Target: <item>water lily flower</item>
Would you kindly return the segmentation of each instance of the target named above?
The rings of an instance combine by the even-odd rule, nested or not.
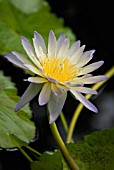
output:
[[[53,31],[51,30],[49,34],[48,43],[48,49],[47,49],[43,38],[38,32],[34,32],[33,44],[34,48],[32,46],[29,41],[25,37],[21,37],[23,47],[27,54],[30,60],[26,59],[23,55],[17,52],[12,52],[12,54],[5,54],[4,56],[11,62],[22,68],[26,69],[34,73],[35,75],[34,77],[30,77],[26,80],[31,83],[30,84],[27,89],[22,96],[17,104],[15,111],[17,111],[24,106],[29,102],[39,93],[38,101],[40,106],[47,104],[50,116],[49,123],[53,123],[58,117],[64,105],[67,96],[67,92],[70,91],[76,99],[80,101],[85,107],[94,112],[98,112],[97,108],[88,100],[80,93],[89,94],[96,94],[98,93],[94,90],[83,85],[87,84],[91,84],[99,82],[108,78],[102,75],[94,76],[90,73],[98,68],[105,62],[101,61],[86,65],[93,57],[94,50],[84,52],[85,45],[80,46],[80,41],[77,41],[70,47],[69,37],[68,39],[63,32],[58,39],[57,41]]]

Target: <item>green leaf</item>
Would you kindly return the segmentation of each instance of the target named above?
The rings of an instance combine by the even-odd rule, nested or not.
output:
[[[11,89],[16,90],[15,84],[12,82],[11,83],[11,78],[9,77],[4,78],[3,72],[1,70],[0,73],[0,92],[7,89]]]
[[[92,134],[85,136],[85,137],[83,141],[80,141],[75,144],[71,143],[72,144],[67,144],[67,148],[69,152],[78,165],[80,170],[113,170],[114,166],[114,126],[113,128],[100,131],[96,132],[93,132]],[[48,170],[46,169],[55,170],[69,170],[69,168],[67,164],[64,160],[60,151],[55,151],[57,152],[49,153],[45,153],[40,157],[38,161],[34,161],[31,166],[31,169],[34,170],[39,170],[37,169],[44,170]]]
[[[35,127],[34,123],[30,120],[31,116],[31,112],[28,106],[22,109],[17,113],[14,112],[14,109],[16,105],[16,103],[19,98],[16,94],[16,89],[14,85],[15,84],[11,82],[9,77],[6,77],[2,74],[4,73],[0,71],[0,111],[0,147],[8,149],[10,148],[19,147],[26,145],[34,138],[35,134]]]
[[[56,152],[47,152],[41,155],[41,158],[40,156],[39,161],[34,161],[31,165],[31,169],[34,170],[39,170],[37,169],[42,170],[62,170],[62,163],[61,159],[62,161],[62,156],[60,152],[58,151],[54,151]]]
[[[24,0],[20,0],[16,1],[14,0],[10,0],[11,3],[20,10],[24,13],[29,14],[30,13],[37,12],[38,8],[39,10],[40,8],[43,4],[44,2],[41,0],[37,1],[39,0],[26,0],[28,1]]]
[[[50,8],[48,4],[43,0],[27,0],[29,1],[23,0],[1,0],[0,3],[0,54],[2,54],[13,51],[17,51],[22,53],[25,54],[25,53],[21,45],[20,38],[22,35],[26,37],[31,41],[32,41],[33,33],[34,31],[38,31],[44,38],[47,42],[48,35],[50,29],[54,30],[54,31],[57,36],[57,37],[62,33],[60,32],[65,32],[67,36],[71,39],[72,43],[75,39],[75,38],[73,34],[70,29],[71,28],[65,28],[64,25],[63,19],[58,19],[55,14],[50,13]]]
[[[71,144],[67,145],[67,147],[72,156],[77,163],[80,169],[81,170],[113,170],[114,166],[114,132],[114,128],[109,129],[104,130],[96,132],[95,132],[87,136],[85,136],[84,141],[80,141],[75,144]]]

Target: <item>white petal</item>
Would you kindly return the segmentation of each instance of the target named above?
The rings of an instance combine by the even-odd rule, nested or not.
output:
[[[39,105],[41,105],[41,106],[45,104],[49,101],[51,92],[51,85],[48,81],[48,83],[45,83],[39,95]]]
[[[83,86],[85,84],[81,82],[76,82],[75,80],[75,83],[71,81],[69,82],[63,83],[67,85],[66,86],[70,89],[70,87],[76,87]]]
[[[42,77],[29,77],[28,80],[29,82],[36,83],[44,83],[48,81],[48,80]]]
[[[16,106],[15,111],[17,111],[23,107],[35,97],[41,89],[42,88],[42,84],[39,84],[31,83],[26,90],[18,102]]]
[[[88,94],[97,94],[97,91],[94,90],[90,88],[84,87],[71,87],[72,90],[83,93]]]
[[[61,95],[57,96],[52,92],[50,98],[49,102],[48,103],[48,108],[50,116],[50,121],[49,122],[50,124],[54,122],[55,122],[59,115],[63,107],[67,96],[67,92],[63,92]]]
[[[105,61],[100,61],[98,62],[97,62],[90,64],[86,66],[81,69],[79,75],[81,75],[89,73],[99,68],[104,62]]]
[[[23,47],[25,50],[30,59],[32,60],[35,65],[41,67],[39,62],[35,55],[35,52],[33,48],[28,40],[27,38],[26,40],[26,38],[22,36],[21,38]]]
[[[92,51],[87,51],[83,53],[83,54],[79,60],[77,64],[78,67],[82,67],[88,63],[93,57],[93,52],[94,54],[95,50],[90,50]]]
[[[58,39],[57,44],[57,55],[65,39],[66,38],[64,33],[62,33]]]
[[[17,52],[13,51],[12,54],[23,63],[28,64],[33,64],[28,60],[21,54]]]
[[[75,42],[70,48],[67,54],[67,57],[70,57],[79,49],[80,45],[80,40],[79,40]]]
[[[23,64],[22,61],[21,61],[17,58],[15,58],[17,57],[11,54],[4,54],[4,57],[8,59],[9,61],[18,66],[22,68],[27,69]]]
[[[73,90],[70,90],[71,92],[75,97],[77,99],[87,108],[92,111],[97,113],[98,111],[96,107],[88,100],[80,93]]]
[[[56,52],[57,44],[56,38],[53,31],[51,30],[49,34],[48,43],[48,56],[51,57],[55,57]]]
[[[75,63],[73,64],[76,64],[80,58],[83,53],[84,49],[85,49],[85,45],[84,45],[80,47],[70,58],[71,61]]]
[[[67,92],[69,89],[65,86],[57,83],[57,87],[62,91]]]
[[[85,84],[85,79],[93,76],[91,75],[93,74],[86,74],[86,75],[79,77],[77,77],[70,81],[71,86],[72,85],[76,84],[80,84],[80,86],[82,82],[82,85]]]
[[[55,83],[51,83],[51,88],[55,95],[57,95],[57,96],[61,94],[62,92],[57,86]]]
[[[68,38],[66,38],[62,44],[57,55],[57,57],[62,57],[60,58],[65,57],[66,57],[66,53],[68,52],[69,45],[70,43]]]
[[[46,54],[47,52],[45,42],[43,38],[39,33],[35,31],[34,33],[34,37],[36,50],[37,52],[37,48],[41,47],[44,53]]]
[[[109,77],[105,76],[101,76],[103,75],[99,76],[95,76],[86,78],[83,79],[84,84],[92,84],[100,82],[105,80]]]
[[[24,66],[32,72],[38,75],[43,77],[44,75],[40,72],[38,68],[32,65],[28,64],[23,64],[23,66]]]

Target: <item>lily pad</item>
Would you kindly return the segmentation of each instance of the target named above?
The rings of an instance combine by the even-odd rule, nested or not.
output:
[[[67,147],[73,158],[74,158],[78,165],[80,169],[81,170],[89,170],[87,169],[94,170],[113,170],[114,166],[114,131],[114,127],[110,129],[107,129],[100,131],[93,132],[92,134],[85,136],[84,141],[80,141],[75,144],[71,144],[67,145]]]
[[[96,132],[93,132],[92,134],[85,136],[84,140],[82,141],[78,141],[76,144],[72,143],[66,145],[69,152],[78,165],[80,170],[113,170],[114,168],[114,126],[113,128],[100,131]],[[45,153],[43,154],[38,161],[33,162],[31,166],[32,170],[38,170],[36,169],[47,170],[47,169],[54,170],[69,170],[70,168],[67,164],[63,159],[61,154],[59,150],[52,153],[51,154]]]
[[[30,106],[27,106],[23,109],[22,109],[17,113],[14,112],[14,107],[15,109],[17,99],[19,99],[19,98],[16,94],[16,89],[14,83],[11,82],[9,77],[6,77],[2,74],[4,73],[0,71],[0,112],[0,147],[3,148],[10,149],[8,148],[20,147],[24,145],[27,145],[30,141],[34,139],[35,135],[35,126],[33,122],[30,119],[32,115],[30,110],[29,107]]]
[[[43,154],[42,155],[39,159],[39,161],[34,161],[31,165],[31,169],[34,170],[39,170],[37,169],[44,170],[48,170],[46,169],[53,170],[62,170],[62,163],[61,159],[62,161],[62,156],[60,152],[58,151],[54,151],[56,152],[46,152]]]
[[[46,41],[48,36],[50,29],[55,30],[54,31],[58,37],[62,33],[60,32],[65,32],[68,37],[73,41],[75,40],[75,37],[72,32],[70,28],[64,27],[64,24],[63,19],[59,19],[56,15],[51,13],[50,7],[46,1],[44,0],[27,0],[29,1],[23,0],[7,0],[0,0],[0,54],[2,54],[13,51],[17,51],[22,53],[25,54],[20,41],[20,36],[24,36],[28,38],[31,42],[32,41],[33,33],[34,31],[38,31],[43,36]]]

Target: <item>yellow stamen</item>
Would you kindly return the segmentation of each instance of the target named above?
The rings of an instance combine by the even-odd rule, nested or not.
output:
[[[77,75],[78,69],[77,71],[76,67],[73,66],[75,65],[68,60],[70,59],[65,58],[63,59],[59,57],[55,58],[57,57],[52,58],[50,57],[46,57],[42,62],[43,71],[44,71],[47,77],[54,79],[60,82],[65,82],[71,80],[71,79],[76,77]]]

